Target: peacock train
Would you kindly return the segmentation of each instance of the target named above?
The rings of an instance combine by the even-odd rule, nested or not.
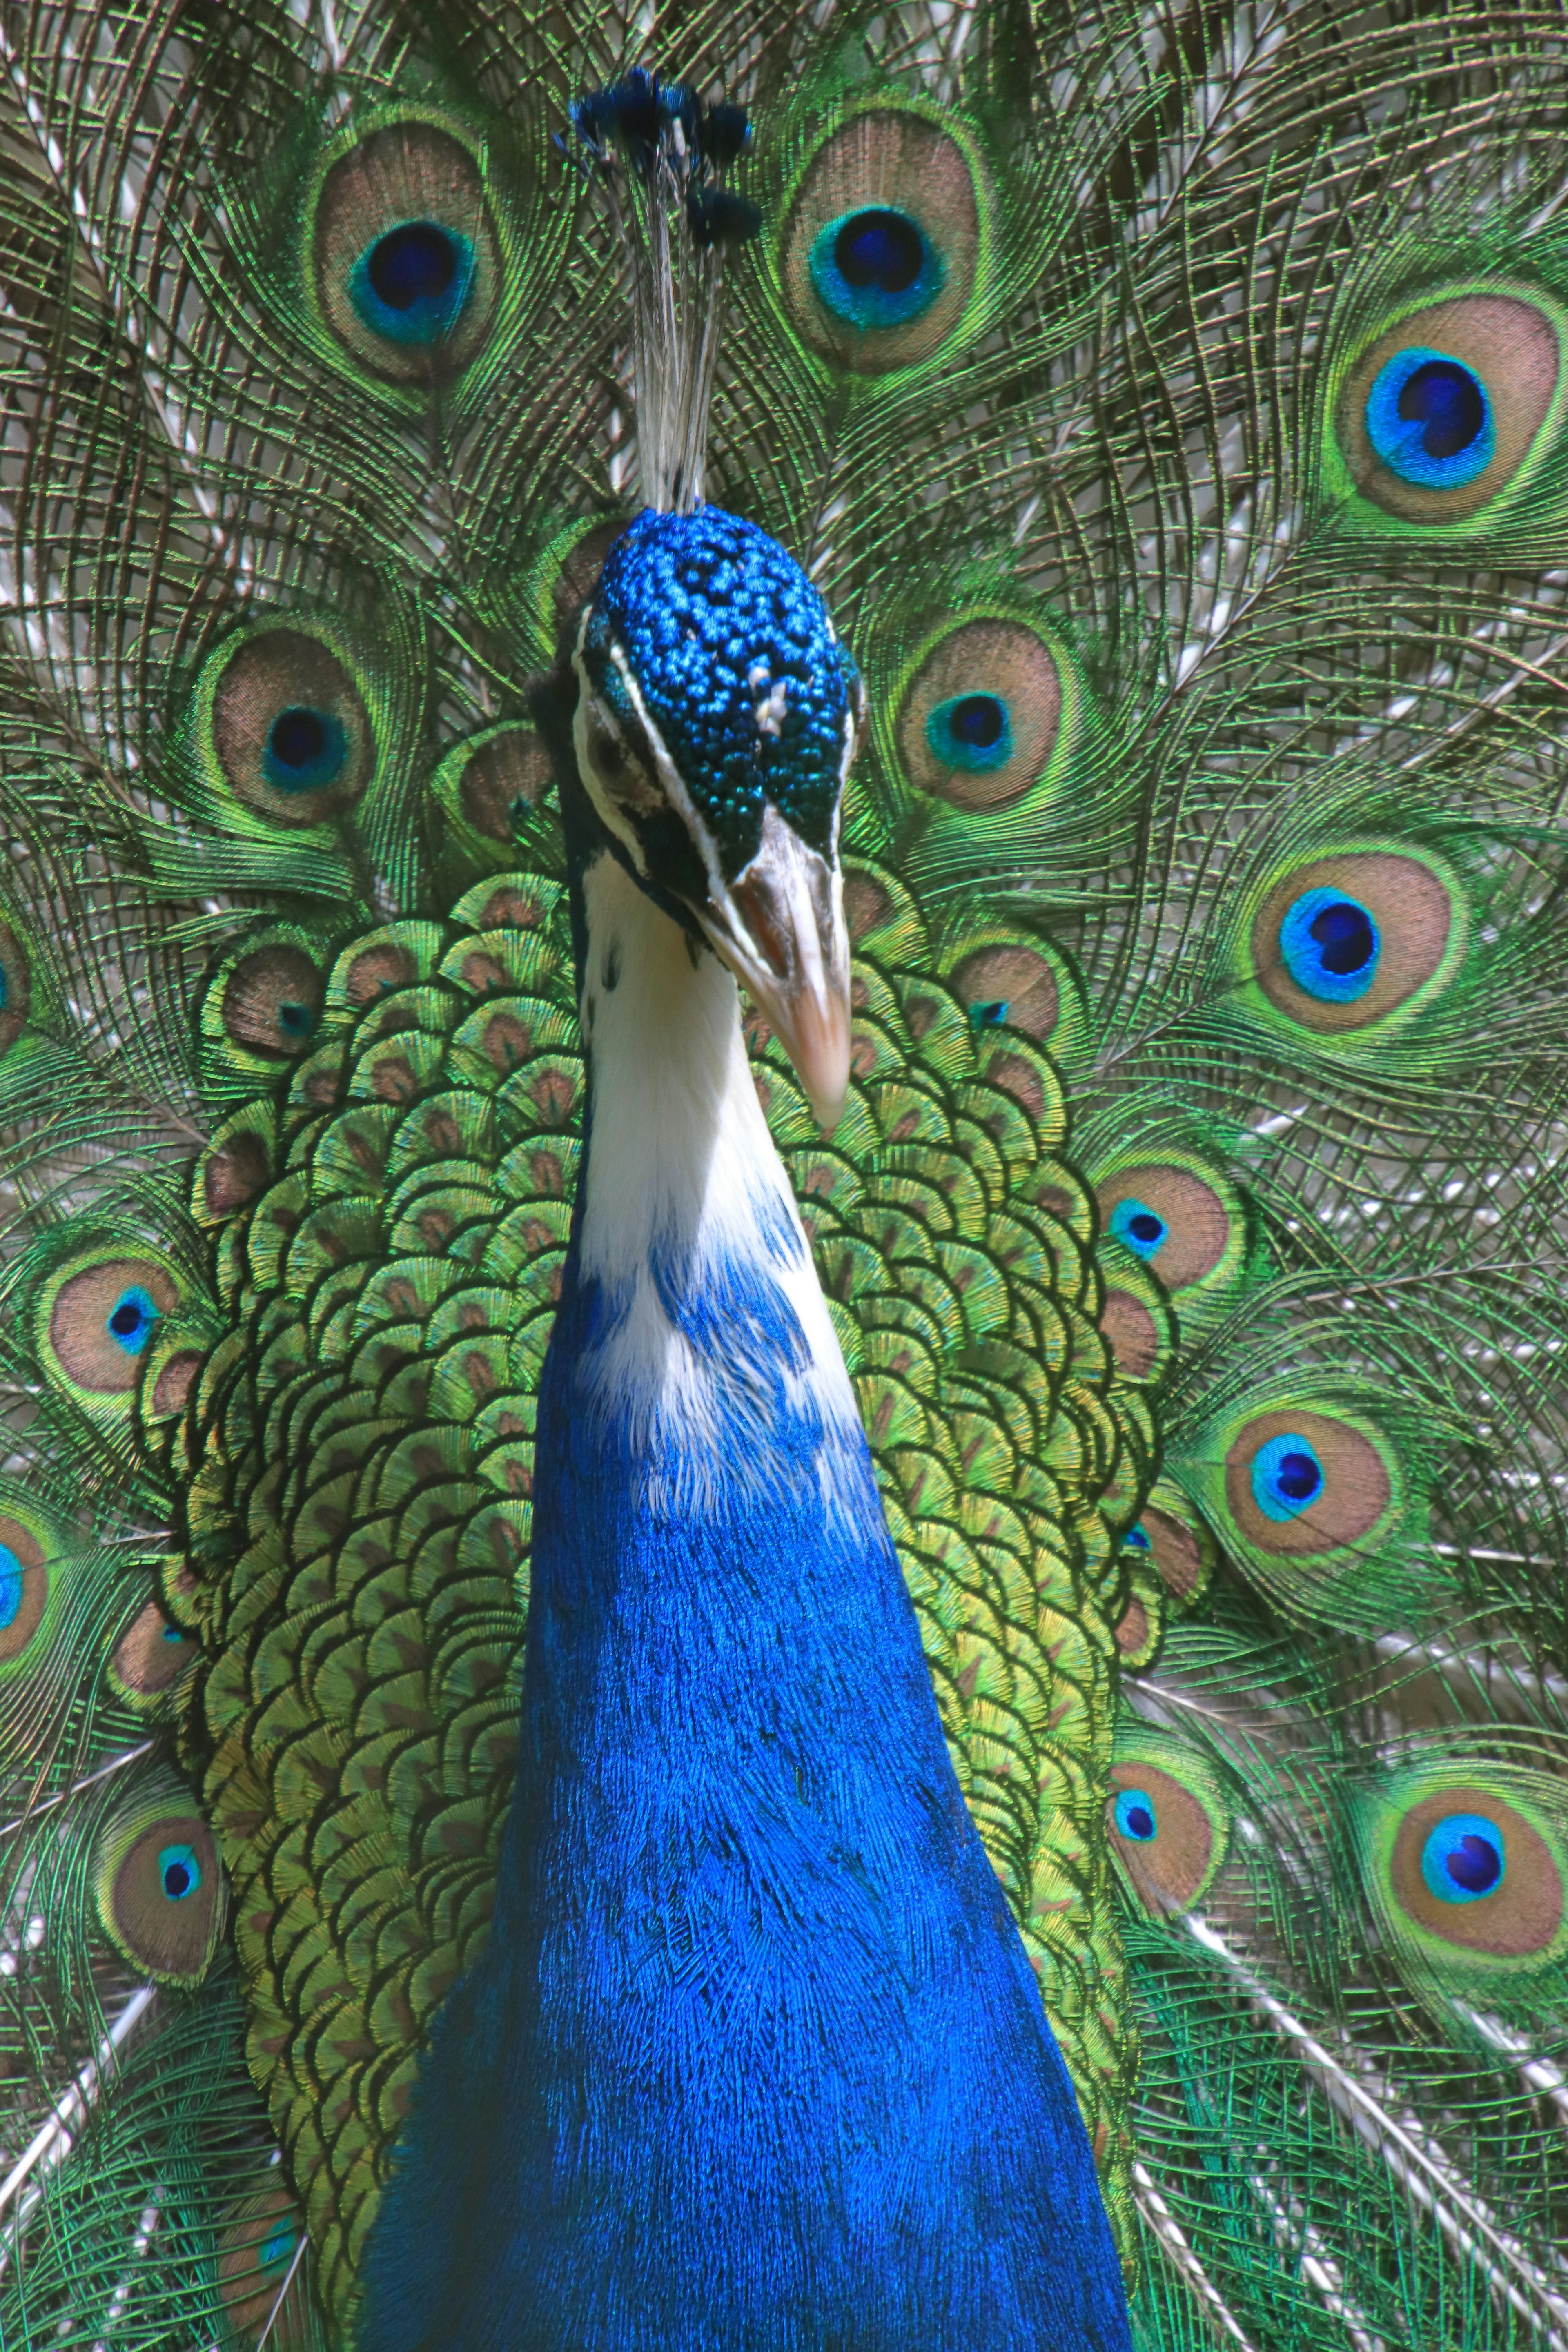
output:
[[[0,2347],[207,2352],[1568,2352],[1568,1400],[1560,1370],[1568,1237],[1568,40],[1558,7],[1446,0],[0,0]]]

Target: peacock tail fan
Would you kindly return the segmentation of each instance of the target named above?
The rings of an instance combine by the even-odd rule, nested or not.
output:
[[[432,2021],[485,1939],[517,1752],[540,1373],[570,1239],[585,1095],[565,857],[539,687],[642,494],[624,300],[571,125],[572,100],[643,62],[751,115],[722,174],[757,233],[728,245],[706,495],[776,535],[819,586],[868,682],[870,723],[842,814],[854,1034],[847,1103],[825,1138],[781,1042],[751,1015],[752,1066],[847,1360],[955,1768],[1069,2067],[1147,2351],[1444,2352],[1568,2345],[1568,1535],[1563,1509],[1563,542],[1568,505],[1564,74],[1556,12],[1240,4],[1165,16],[1114,1],[542,9],[62,4],[7,17],[0,107],[5,547],[0,562],[0,2337],[96,2347],[346,2346],[360,2266]]]

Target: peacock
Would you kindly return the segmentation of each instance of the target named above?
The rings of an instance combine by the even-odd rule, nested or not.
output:
[[[1539,0],[5,0],[0,84],[0,2346],[241,2352],[1568,2352],[1568,1396],[1562,1381],[1568,1169],[1568,38]]]

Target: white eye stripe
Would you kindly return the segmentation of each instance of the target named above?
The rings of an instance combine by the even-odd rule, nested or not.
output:
[[[652,755],[663,797],[681,819],[690,841],[701,857],[710,893],[717,901],[722,898],[724,887],[716,842],[689,794],[678,768],[648,711],[631,667],[618,645],[612,645],[610,656]]]
[[[603,697],[587,667],[585,650],[592,607],[582,614],[572,660],[579,689],[573,725],[579,776],[606,829],[631,853],[635,872],[647,877],[647,854],[632,819],[668,811],[679,817],[703,866],[711,903],[723,906],[730,901],[717,840],[688,787],[650,712],[623,646],[612,637],[605,650],[621,692],[613,703]],[[865,684],[858,667],[845,677],[846,703],[841,723],[837,781],[826,853],[831,864],[838,857],[845,786],[869,717]],[[787,708],[787,678],[772,685],[770,665],[761,660],[747,673],[748,688],[757,697],[752,714],[761,734],[777,736]],[[630,741],[622,695],[630,709]],[[784,812],[763,787],[770,805]]]

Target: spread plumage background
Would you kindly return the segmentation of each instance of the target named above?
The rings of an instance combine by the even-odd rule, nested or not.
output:
[[[1563,667],[1568,635],[1568,160],[1559,13],[1431,6],[697,6],[653,12],[66,5],[6,10],[0,100],[4,383],[0,1099],[8,1462],[0,1499],[0,2340],[15,2344],[326,2346],[351,2332],[357,2268],[431,2019],[482,1940],[513,1765],[528,1587],[534,1398],[571,1218],[583,1075],[558,817],[529,691],[639,499],[617,256],[561,134],[572,97],[642,59],[750,107],[756,139],[731,177],[763,225],[731,250],[706,495],[771,530],[811,573],[867,677],[872,724],[844,814],[856,1027],[850,1102],[826,1141],[778,1044],[752,1023],[756,1085],[797,1192],[859,1402],[956,1766],[1075,2081],[1146,2347],[1568,2347],[1568,1543],[1562,1504]]]

